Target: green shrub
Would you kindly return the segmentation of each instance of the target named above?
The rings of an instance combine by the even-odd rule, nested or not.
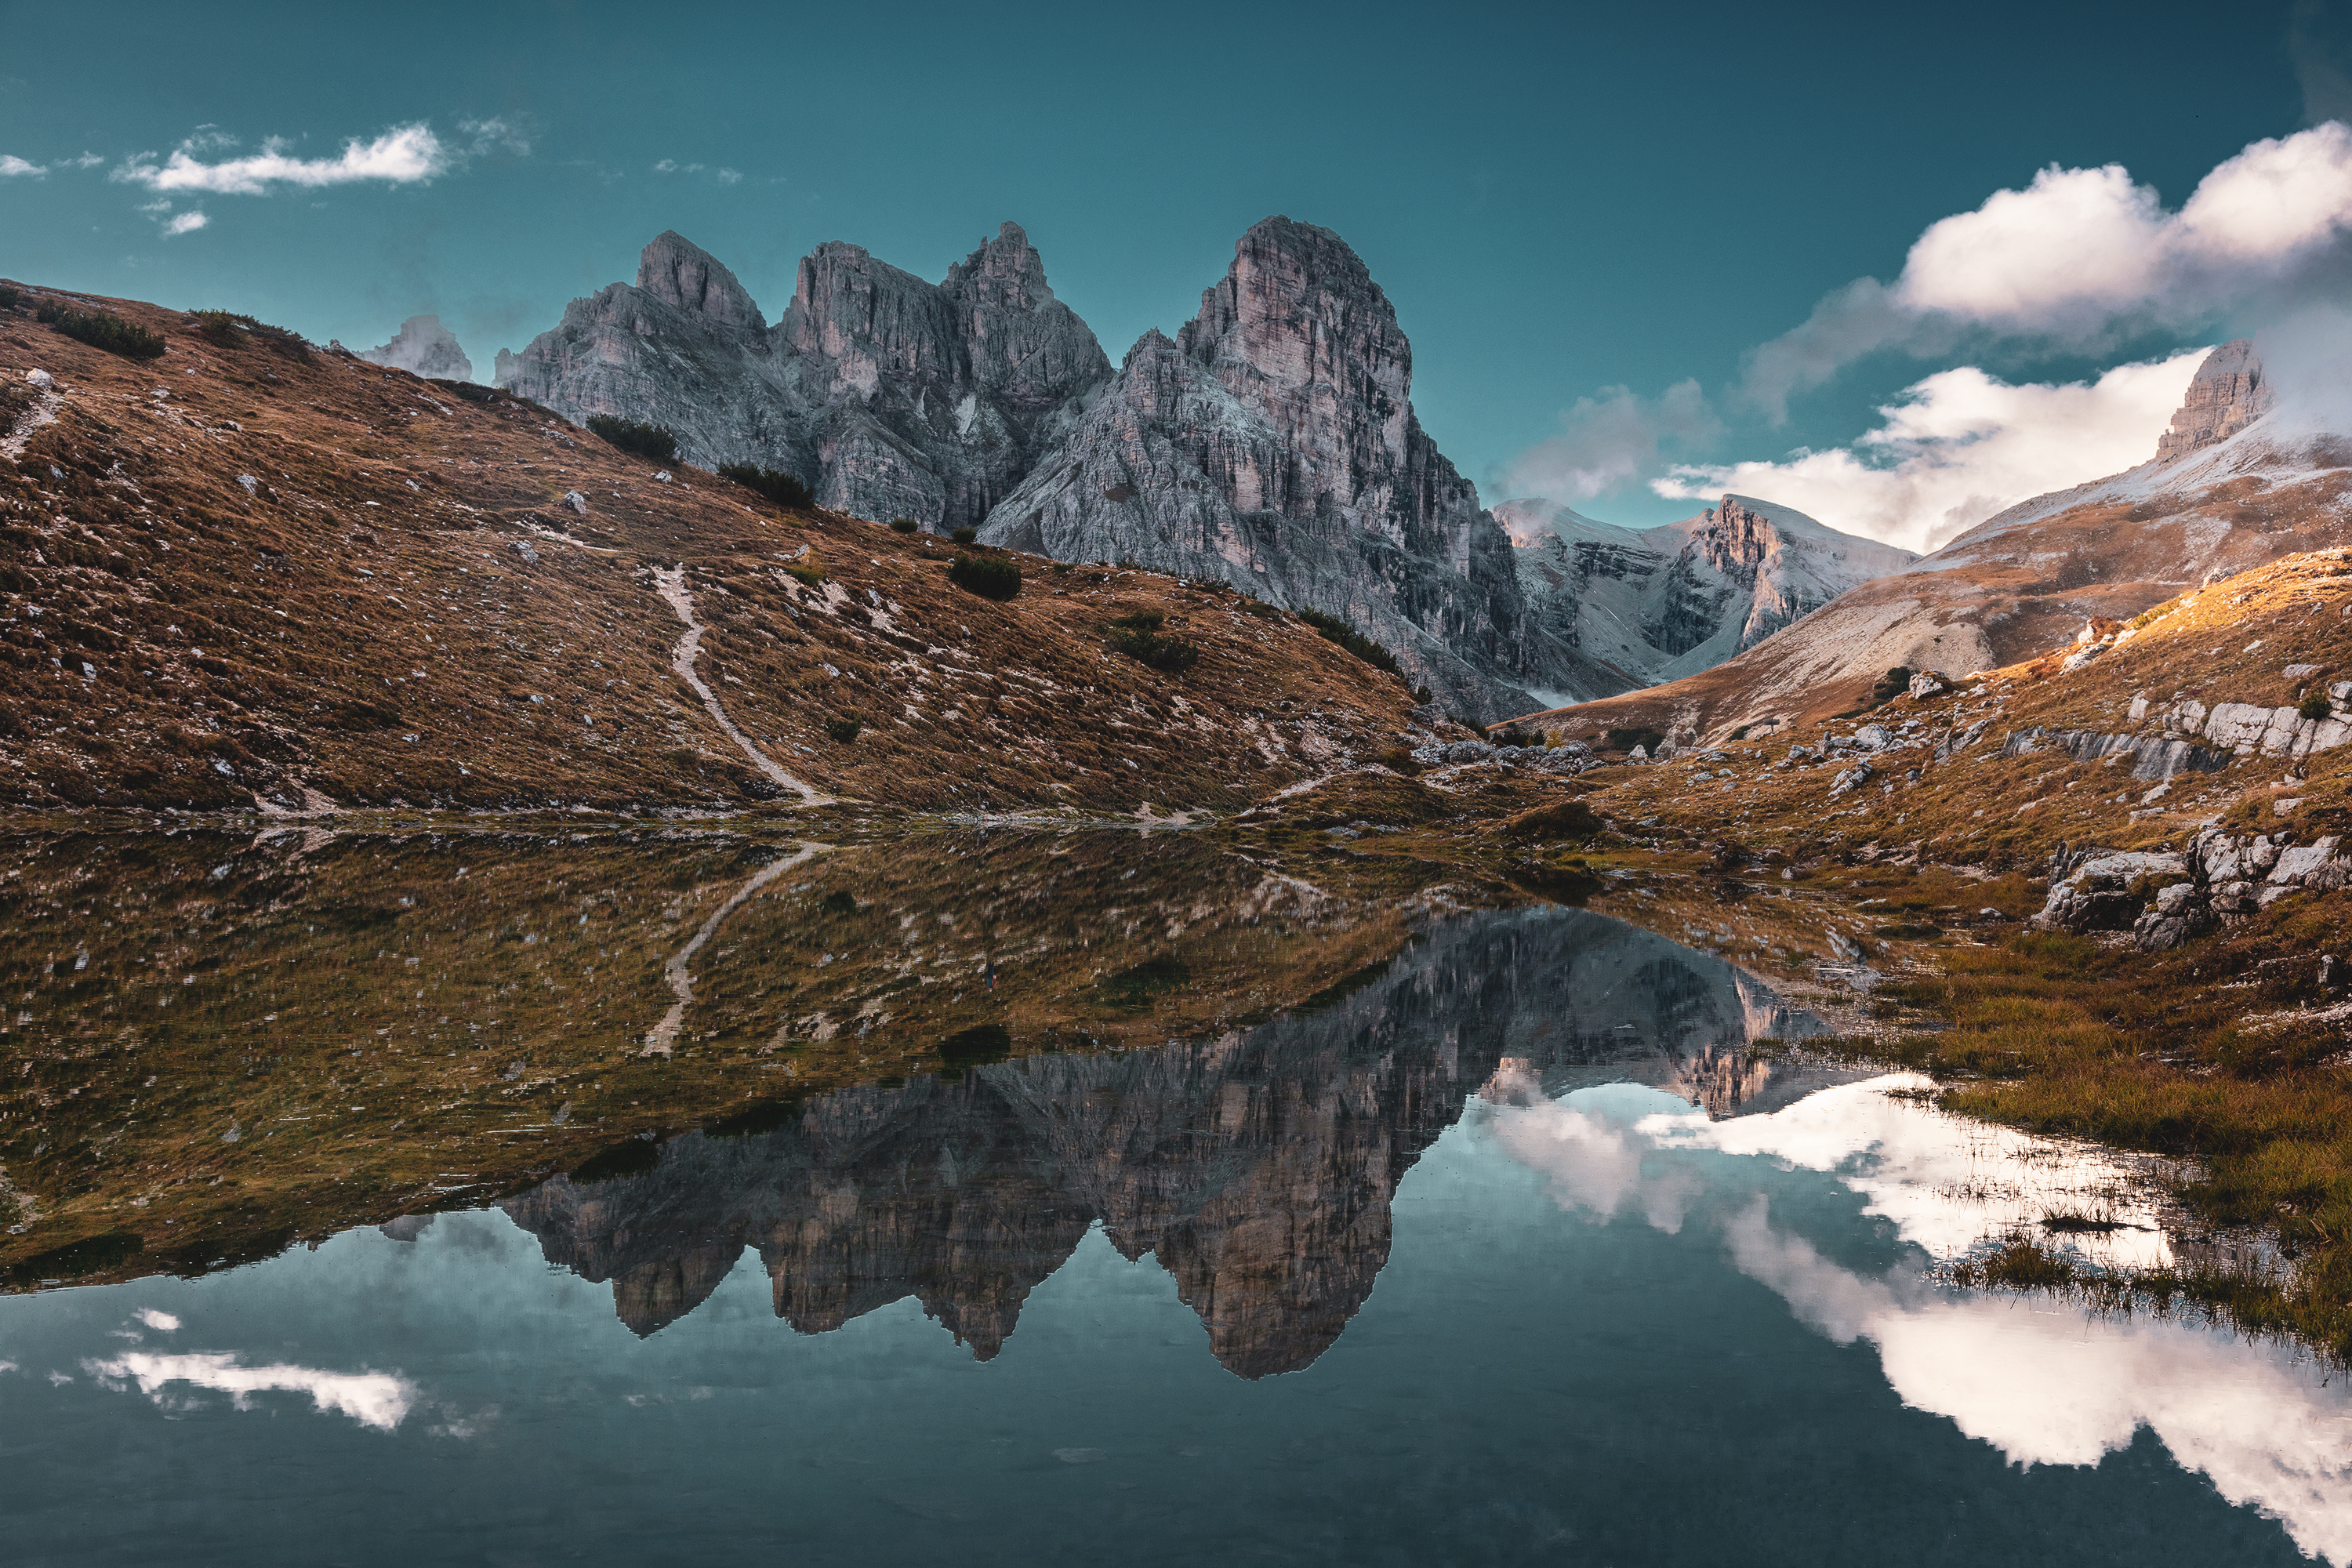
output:
[[[1401,668],[1393,654],[1382,646],[1363,635],[1346,621],[1311,609],[1302,609],[1296,612],[1298,618],[1328,640],[1336,644],[1368,664],[1402,679]]]
[[[889,526],[893,531],[903,535],[912,534],[918,531],[919,525],[912,518],[900,517],[891,520]]]
[[[489,405],[496,401],[495,389],[474,383],[448,378],[427,378],[461,400],[478,404]]]
[[[1889,668],[1874,685],[1871,691],[1871,702],[1873,706],[1882,705],[1907,692],[1914,672],[1909,667],[1897,666]]]
[[[779,507],[795,510],[808,510],[814,507],[814,495],[810,487],[790,473],[749,464],[722,465],[718,471],[720,476],[757,493]]]
[[[974,543],[977,539],[977,530],[971,527],[961,527],[952,531],[950,536],[955,543],[967,545]]]
[[[22,290],[13,286],[0,285],[0,310],[12,310],[17,308],[23,298]]]
[[[310,362],[309,345],[295,332],[261,322],[250,316],[220,310],[201,310],[191,312],[198,323],[201,335],[216,346],[232,349],[258,345],[300,363]]]
[[[1115,618],[1109,624],[1112,627],[1142,632],[1156,632],[1165,624],[1165,613],[1158,610],[1141,610]]]
[[[616,448],[665,464],[676,461],[677,449],[675,436],[665,427],[600,414],[590,416],[586,428]]]
[[[1023,582],[1020,568],[1009,560],[960,554],[950,565],[949,579],[953,584],[981,596],[1000,601],[1009,601],[1017,595]]]
[[[1645,728],[1612,728],[1606,731],[1604,749],[1629,752],[1638,746],[1652,753],[1666,739],[1663,732]]]
[[[1108,647],[1152,668],[1171,673],[1182,673],[1197,665],[1202,651],[1198,644],[1179,636],[1114,623],[1108,634]],[[1160,617],[1153,616],[1149,618],[1156,624]],[[1125,617],[1130,621],[1145,617]]]
[[[37,320],[53,325],[59,333],[108,352],[140,360],[158,358],[166,352],[166,338],[106,312],[85,312],[65,309],[52,301],[45,301],[37,311]]]
[[[1053,564],[1052,569],[1056,574],[1066,574],[1072,571],[1072,565],[1068,563],[1057,562]]]
[[[826,578],[822,565],[813,562],[806,565],[788,564],[784,568],[787,574],[810,588],[820,587]]]
[[[2332,715],[2332,708],[2325,694],[2315,693],[2303,699],[2297,709],[2300,717],[2305,720],[2316,721],[2327,719]]]
[[[840,716],[826,721],[824,727],[826,734],[834,741],[845,743],[855,740],[861,731],[862,722],[855,716]]]
[[[1240,606],[1244,612],[1276,624],[1282,623],[1286,618],[1284,612],[1278,607],[1256,599],[1244,597]]]

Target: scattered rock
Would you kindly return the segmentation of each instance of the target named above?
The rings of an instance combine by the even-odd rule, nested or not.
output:
[[[588,510],[587,500],[580,491],[566,491],[562,502],[577,515],[584,517]]]

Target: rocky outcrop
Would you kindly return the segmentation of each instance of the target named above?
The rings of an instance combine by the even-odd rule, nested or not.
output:
[[[614,284],[568,307],[562,322],[517,355],[499,355],[498,382],[577,421],[604,412],[661,425],[677,436],[682,457],[706,467],[748,461],[793,473],[812,487],[821,505],[879,521],[906,516],[936,531],[977,525],[1075,419],[1086,397],[1109,377],[1109,365],[1090,331],[1048,288],[1041,259],[1019,226],[1009,223],[934,286],[845,243],[826,243],[799,263],[793,300],[772,327],[730,269],[674,232],[646,246],[635,285]]]
[[[1490,720],[1537,706],[1528,691],[1567,689],[1586,679],[1584,661],[1530,615],[1506,535],[1417,423],[1410,400],[1411,349],[1387,298],[1355,253],[1332,232],[1279,216],[1257,224],[1239,241],[1231,268],[1173,341],[1154,330],[1137,342],[1109,388],[988,519],[984,541],[1071,561],[1127,561],[1155,570],[1229,583],[1267,602],[1336,615],[1391,648],[1416,682],[1429,684],[1455,710]]]
[[[2289,834],[2244,836],[2215,827],[2201,830],[2181,852],[2121,852],[2088,848],[2064,852],[2053,862],[2051,889],[2043,909],[2031,922],[2041,928],[2076,931],[2128,931],[2143,951],[2168,951],[2198,935],[2241,920],[2300,891],[2331,892],[2352,886],[2352,858],[2338,853],[2338,838],[2327,836],[2297,847]]]
[[[1917,558],[1906,551],[1832,531],[1802,513],[1746,497],[1727,494],[1719,504],[1689,520],[1639,531],[1617,528],[1541,500],[1512,500],[1495,509],[1517,546],[1520,574],[1538,624],[1618,679],[1578,692],[1587,699],[1679,678],[1727,660],[1861,584],[1906,569]]]
[[[359,358],[376,364],[406,370],[427,378],[471,381],[474,367],[454,334],[446,328],[436,314],[409,317],[388,344],[359,352]]]
[[[710,1295],[747,1247],[757,1247],[780,1316],[802,1332],[822,1332],[908,1295],[984,1361],[1003,1345],[1031,1289],[1059,1268],[1096,1222],[1126,1258],[1153,1254],[1207,1328],[1211,1351],[1230,1371],[1252,1378],[1306,1367],[1331,1345],[1370,1294],[1389,1251],[1391,1204],[1401,1179],[1507,1055],[1552,1083],[1602,1075],[1675,1087],[1720,1114],[1760,1108],[1780,1068],[1724,1058],[1757,1038],[1811,1035],[1822,1026],[1725,962],[1582,910],[1549,909],[1462,917],[1433,929],[1381,977],[1335,1005],[1215,1037],[1118,1054],[1030,1056],[946,1077],[845,1090],[790,1110],[778,1130],[738,1137],[692,1133],[666,1143],[652,1172],[594,1184],[560,1178],[502,1205],[554,1263],[614,1285],[616,1312],[639,1334],[652,1333]]]
[[[2229,439],[2270,411],[2275,401],[2251,339],[2238,339],[2212,350],[2195,374],[2183,403],[2158,440],[2155,460],[2165,463]]]

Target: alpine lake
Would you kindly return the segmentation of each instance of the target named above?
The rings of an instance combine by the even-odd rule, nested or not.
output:
[[[940,826],[824,844],[711,824],[351,828],[278,823],[262,832],[28,833],[0,843],[0,1534],[12,1564],[1066,1563],[1624,1564],[2352,1563],[2352,1409],[2336,1368],[2189,1314],[1958,1283],[1992,1250],[2057,1213],[2097,1219],[2048,1238],[2095,1274],[2221,1246],[2178,1217],[2149,1161],[1948,1117],[1920,1079],[1806,1046],[1826,1025],[1733,963],[1590,910],[1496,898],[1405,862],[1288,870],[1192,833]]]

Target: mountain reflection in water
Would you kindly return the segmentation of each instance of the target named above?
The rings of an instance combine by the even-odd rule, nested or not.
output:
[[[1835,1075],[1819,1068],[1775,1069],[1744,1053],[1751,1039],[1818,1033],[1742,970],[1585,910],[1544,909],[1441,921],[1375,981],[1328,1005],[1219,1037],[1113,1054],[1035,1056],[898,1086],[849,1089],[797,1108],[788,1126],[748,1136],[688,1135],[667,1142],[651,1172],[591,1183],[561,1178],[500,1205],[558,1264],[613,1286],[618,1315],[641,1335],[657,1331],[705,1300],[751,1246],[772,1280],[775,1312],[803,1332],[822,1331],[909,1295],[984,1361],[998,1353],[1032,1289],[1058,1268],[1097,1222],[1122,1257],[1155,1256],[1207,1328],[1216,1359],[1244,1378],[1292,1371],[1315,1362],[1368,1297],[1390,1251],[1391,1202],[1399,1179],[1507,1057],[1531,1059],[1558,1075],[1642,1079],[1691,1096],[1719,1114],[1784,1100]]]

